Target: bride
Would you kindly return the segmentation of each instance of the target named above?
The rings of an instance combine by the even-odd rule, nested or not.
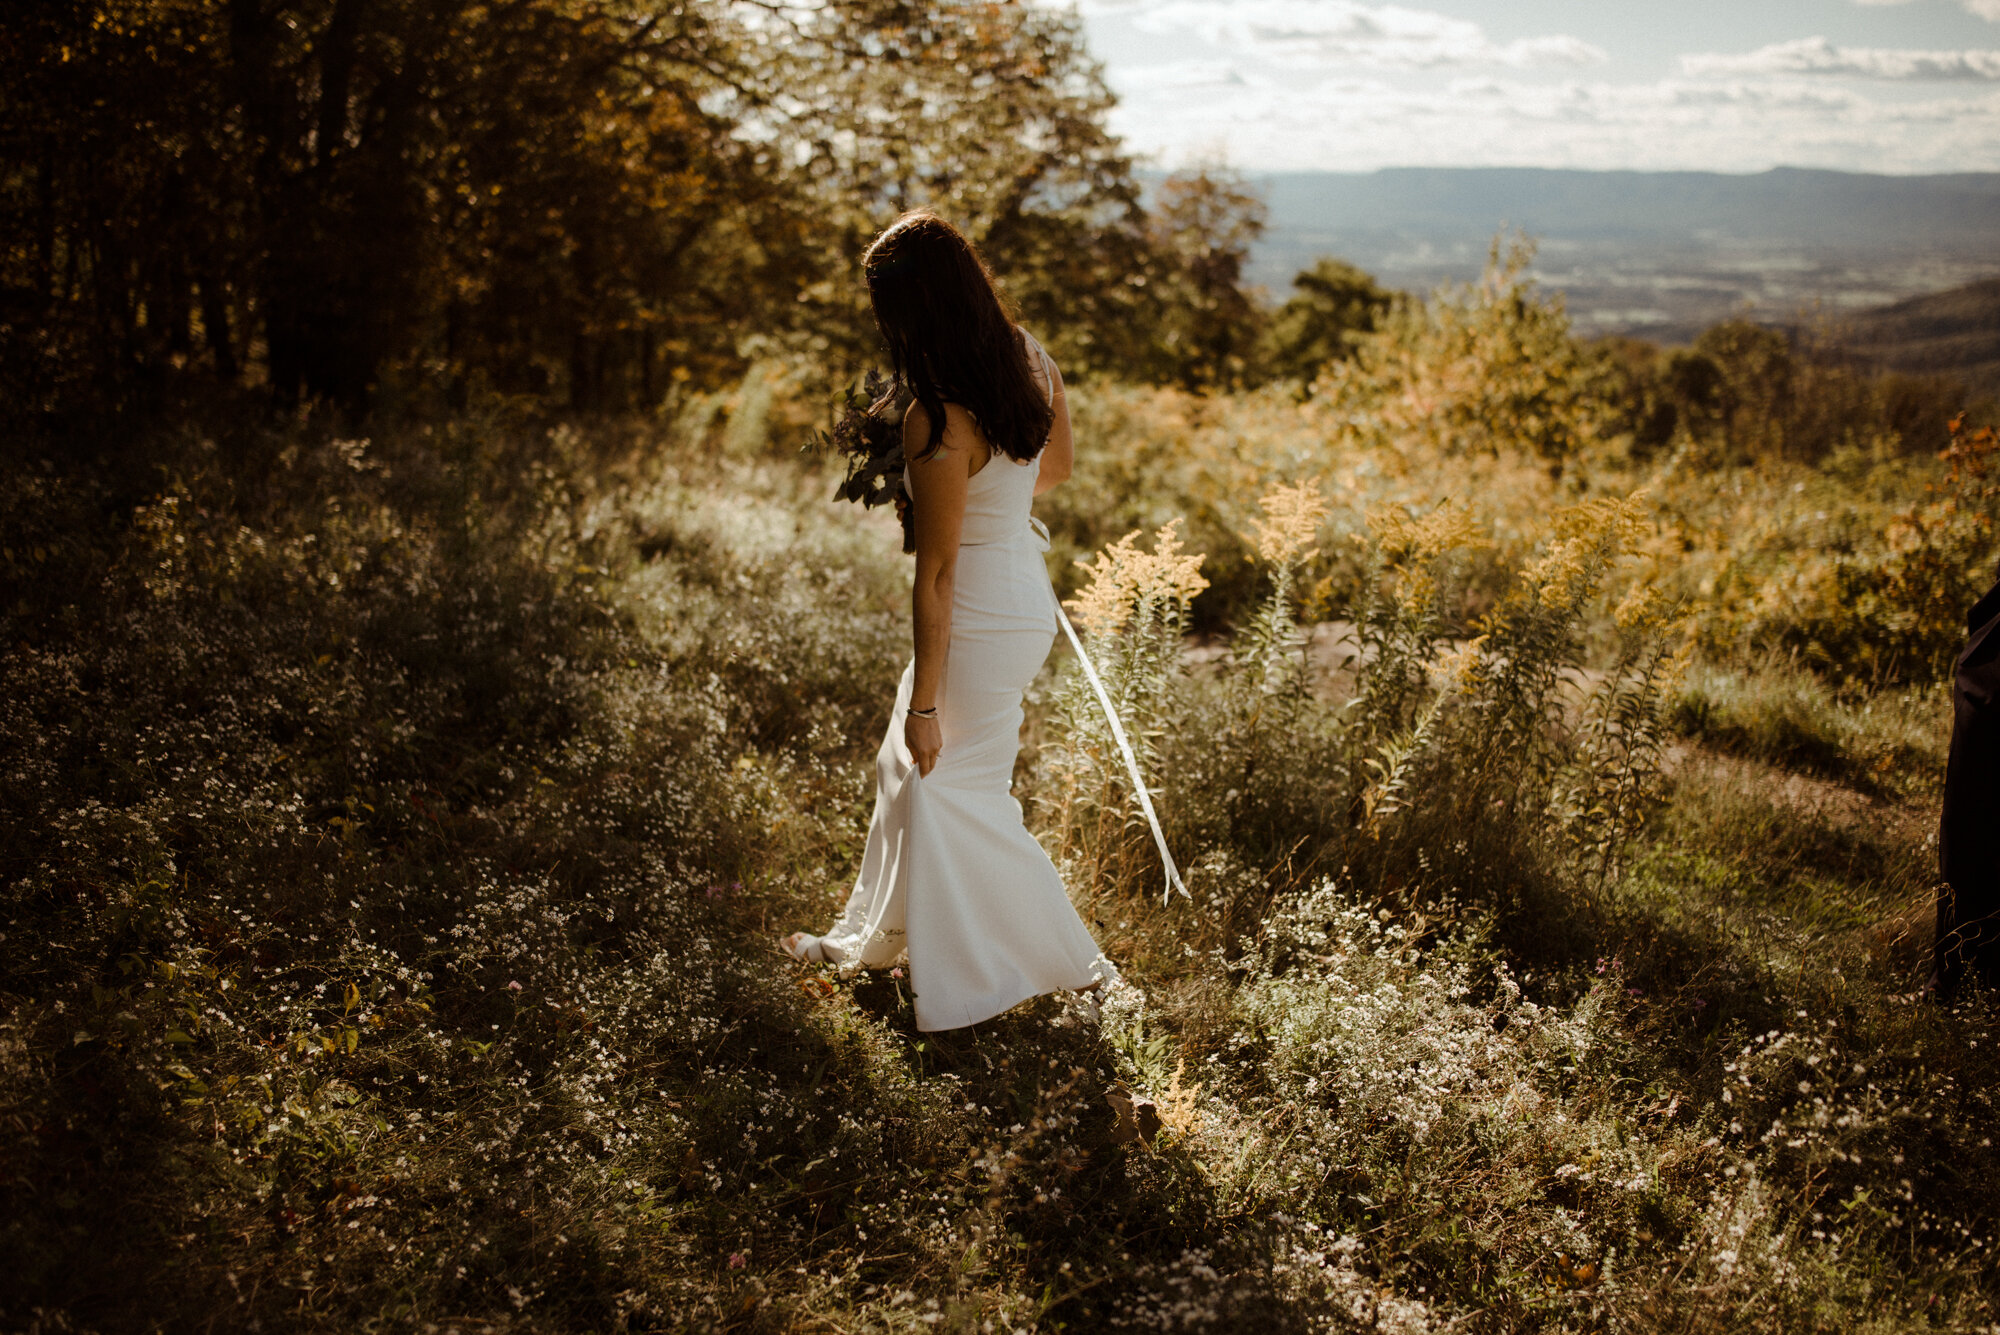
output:
[[[1025,826],[1010,789],[1026,690],[1046,658],[1057,629],[1057,605],[1043,558],[1047,538],[1029,517],[1031,499],[1070,476],[1073,444],[1061,375],[1036,339],[1012,323],[981,259],[957,229],[927,210],[899,217],[867,250],[863,265],[875,315],[898,381],[915,396],[904,420],[905,486],[913,501],[916,547],[912,607],[914,658],[902,675],[891,720],[877,757],[877,798],[859,877],[839,921],[823,937],[794,932],[783,944],[798,959],[883,968],[907,951],[918,1030],[935,1031],[979,1023],[1043,992],[1092,989],[1113,973],[1073,907],[1050,859]]]

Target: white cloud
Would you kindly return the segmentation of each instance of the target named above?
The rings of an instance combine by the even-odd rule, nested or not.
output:
[[[1609,58],[1601,48],[1572,36],[1558,34],[1494,42],[1477,23],[1431,11],[1390,4],[1366,4],[1351,0],[1152,0],[1114,6],[1098,1],[1098,10],[1129,15],[1136,26],[1156,34],[1185,33],[1219,47],[1288,67],[1346,66],[1423,69],[1488,65],[1504,67],[1576,66],[1600,63]]]
[[[1204,90],[1244,87],[1253,82],[1236,63],[1224,60],[1186,60],[1157,65],[1135,67],[1122,72],[1117,81],[1121,94],[1130,97],[1142,97],[1154,94],[1184,94]]]
[[[1388,166],[1530,165],[1600,169],[1755,171],[1782,164],[1864,171],[1954,171],[2000,166],[2000,90],[1950,98],[1883,101],[1849,86],[1796,79],[1672,79],[1640,84],[1476,78],[1419,85],[1372,77],[1211,84],[1201,89],[1117,82],[1126,95],[1113,123],[1134,148],[1176,166],[1192,144],[1225,150],[1232,163],[1249,170],[1367,170]]]
[[[2000,81],[2000,50],[1933,51],[1838,47],[1823,37],[1810,37],[1766,46],[1745,54],[1691,54],[1681,57],[1682,70],[1691,75],[1838,75],[1887,80]]]
[[[1121,100],[1112,124],[1133,149],[1172,167],[1198,156],[1223,156],[1246,170],[1502,165],[1752,171],[1780,164],[1880,172],[2000,170],[2000,50],[1886,50],[1812,38],[1746,52],[1685,55],[1674,77],[1610,78],[1585,69],[1610,61],[1602,49],[1571,35],[1498,36],[1477,22],[1422,7],[1445,0],[1038,0],[1079,5],[1089,21],[1138,59],[1112,59],[1106,74]],[[1954,0],[1968,8],[2000,20],[2000,0]]]
[[[1991,21],[2000,22],[2000,0],[1961,0],[1963,8],[1978,17]],[[1901,6],[1912,2],[1912,0],[1853,0],[1858,5],[1872,7]]]

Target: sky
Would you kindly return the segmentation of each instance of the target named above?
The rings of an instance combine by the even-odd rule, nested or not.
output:
[[[1091,47],[1121,101],[1112,123],[1131,148],[1162,169],[1218,161],[1243,171],[1368,170],[1391,166],[1506,166],[1754,172],[1781,165],[1892,173],[2000,171],[2000,0],[1411,0],[1075,0]]]

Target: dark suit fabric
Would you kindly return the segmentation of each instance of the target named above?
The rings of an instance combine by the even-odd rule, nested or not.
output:
[[[1950,999],[1968,971],[2000,984],[2000,583],[1973,607],[1969,617],[1969,641],[1954,665],[1953,690],[1954,717],[1939,835],[1941,885],[1938,902],[1934,985],[1940,997]]]

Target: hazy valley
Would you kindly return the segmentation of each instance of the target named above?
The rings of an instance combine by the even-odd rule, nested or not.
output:
[[[1784,169],[1753,175],[1489,169],[1397,169],[1366,174],[1296,173],[1253,177],[1270,210],[1269,229],[1253,253],[1250,277],[1280,295],[1295,272],[1326,253],[1354,262],[1393,286],[1417,291],[1478,276],[1496,231],[1518,227],[1540,243],[1535,275],[1545,287],[1562,292],[1580,331],[1634,333],[1665,342],[1684,342],[1708,324],[1746,312],[1763,321],[1789,321],[1812,309],[1843,322],[1860,312],[2000,274],[2000,174],[1895,177]],[[1989,340],[2000,336],[2000,313],[1988,307],[1981,322]]]

